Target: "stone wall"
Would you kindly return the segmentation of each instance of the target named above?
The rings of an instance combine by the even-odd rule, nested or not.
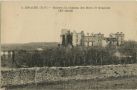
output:
[[[34,83],[35,81],[35,69],[28,68],[30,69],[19,69],[9,70],[1,71],[2,77],[1,79],[2,83],[1,82],[2,86],[14,85],[18,85],[30,83]]]
[[[41,67],[29,68],[25,68],[9,70],[3,70],[2,73],[2,86],[19,85],[27,84],[32,83],[50,82],[55,81],[64,81],[74,79],[78,80],[81,79],[88,79],[105,78],[114,77],[131,76],[137,76],[137,64],[129,64],[127,65],[113,65],[95,66],[84,66],[66,67]]]

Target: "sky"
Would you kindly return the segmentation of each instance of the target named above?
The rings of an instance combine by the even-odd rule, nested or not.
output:
[[[121,1],[113,1],[109,2],[105,1],[99,2],[87,2],[89,1],[83,2],[55,2],[51,1],[53,2],[3,2],[1,5],[1,43],[18,43],[39,42],[59,42],[60,40],[60,34],[62,29],[69,29],[72,31],[76,30],[75,31],[79,32],[83,30],[86,33],[99,33],[99,32],[104,34],[108,37],[109,33],[123,32],[125,35],[125,39],[128,40],[136,40],[137,42],[137,2]],[[66,12],[65,10],[70,10],[70,12]],[[100,10],[99,7],[103,7]],[[60,12],[60,9],[64,11]]]

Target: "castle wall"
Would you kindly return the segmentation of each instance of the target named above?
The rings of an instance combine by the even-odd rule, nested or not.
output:
[[[124,40],[124,34],[122,32],[118,32],[114,34],[110,34],[109,38],[110,37],[118,39],[114,42],[113,43],[114,46],[115,44],[119,46],[119,45],[123,44]]]
[[[82,37],[81,33],[78,33],[78,43],[77,41],[78,46],[82,46],[81,45],[82,41],[81,43]]]
[[[106,47],[108,45],[106,40],[104,38],[102,41],[102,47]]]
[[[72,39],[73,46],[77,46],[77,41],[78,37],[77,39],[77,33],[75,32],[73,32]]]

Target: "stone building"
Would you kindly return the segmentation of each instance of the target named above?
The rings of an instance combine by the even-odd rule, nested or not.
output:
[[[75,46],[83,46],[84,44],[84,32],[82,31],[79,33],[78,33],[75,31],[73,31],[72,36],[72,45]]]
[[[110,36],[106,38],[106,43],[107,41],[108,45],[113,46],[119,46],[123,44],[124,44],[124,34],[122,32],[118,32],[116,33],[112,33],[109,35]]]
[[[105,35],[100,33],[96,34],[90,33],[92,34],[87,33],[87,35],[85,35],[83,39],[84,39],[84,46],[102,46],[103,44],[104,36]]]
[[[108,45],[113,46],[118,46],[124,43],[124,34],[121,32],[114,33],[109,35],[109,37],[105,37],[104,34],[99,33],[95,34],[91,33],[91,34],[89,33],[85,34],[84,31],[82,31],[78,33],[76,31],[70,32],[70,30],[68,29],[62,29],[61,34],[61,45],[64,46],[88,46],[86,47],[91,46],[97,46],[104,47]]]

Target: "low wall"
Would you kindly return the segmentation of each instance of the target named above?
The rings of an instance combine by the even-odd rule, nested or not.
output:
[[[44,67],[26,68],[16,69],[10,70],[6,70],[2,71],[2,78],[1,82],[2,86],[19,85],[21,85],[31,83],[52,82],[50,81],[64,81],[74,79],[78,80],[81,79],[88,79],[105,78],[113,77],[126,76],[137,76],[137,64],[129,64],[127,65],[113,65],[95,66],[84,66],[66,67]]]

